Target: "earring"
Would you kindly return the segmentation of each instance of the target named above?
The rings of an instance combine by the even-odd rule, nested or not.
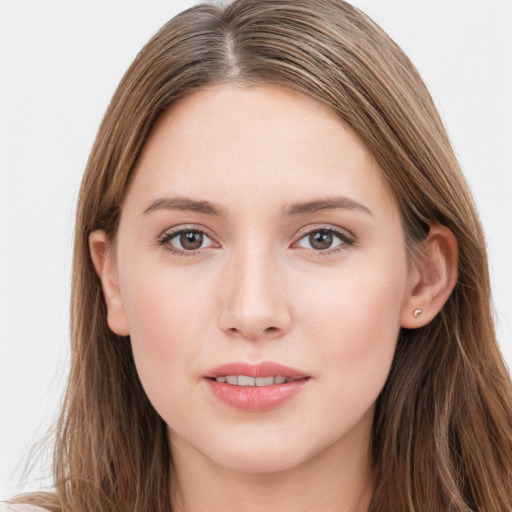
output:
[[[421,316],[422,310],[418,308],[419,309],[415,309],[413,313],[413,315],[416,319],[420,314]]]

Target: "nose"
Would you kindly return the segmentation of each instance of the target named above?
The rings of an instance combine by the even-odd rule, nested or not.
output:
[[[281,337],[289,330],[291,323],[289,300],[284,274],[275,257],[268,251],[249,250],[240,252],[230,263],[229,268],[223,276],[222,289],[223,304],[219,317],[219,327],[232,336],[239,336],[250,340],[273,339]]]

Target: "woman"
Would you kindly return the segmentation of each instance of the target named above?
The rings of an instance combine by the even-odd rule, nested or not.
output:
[[[414,67],[387,35],[360,12],[340,0],[288,1],[239,0],[223,8],[204,6],[188,10],[169,22],[143,49],[121,82],[98,133],[82,185],[77,217],[72,304],[72,367],[65,404],[59,423],[55,457],[55,494],[22,496],[12,501],[62,511],[254,510],[463,511],[511,509],[511,387],[497,346],[490,309],[489,279],[482,231],[472,201],[437,112]]]

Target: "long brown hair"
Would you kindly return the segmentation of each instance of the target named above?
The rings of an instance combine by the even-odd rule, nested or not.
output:
[[[150,404],[138,380],[128,340],[114,335],[108,328],[100,283],[89,255],[88,236],[93,230],[102,229],[114,240],[124,197],[138,156],[159,116],[175,101],[207,85],[227,83],[280,85],[299,91],[328,106],[357,133],[384,172],[400,207],[409,246],[413,246],[425,238],[430,221],[444,224],[454,233],[459,245],[459,279],[453,293],[437,317],[424,328],[401,331],[391,373],[377,404],[373,432],[373,463],[377,481],[370,512],[512,511],[512,388],[496,342],[491,308],[488,266],[482,229],[472,200],[436,108],[416,69],[396,44],[365,15],[342,0],[237,0],[226,6],[201,5],[185,11],[166,24],[142,50],[122,80],[105,115],[90,156],[80,192],[76,226],[72,298],[72,347],[71,372],[55,446],[55,494],[17,498],[63,512],[168,512],[172,462],[164,423]]]

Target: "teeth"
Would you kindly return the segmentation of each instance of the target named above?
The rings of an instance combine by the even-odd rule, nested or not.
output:
[[[241,386],[255,386],[255,378],[247,376],[241,375],[239,376],[238,377],[238,385]]]
[[[262,387],[263,386],[269,386],[274,384],[274,382],[275,378],[271,376],[271,377],[264,378],[258,377],[260,378],[255,378],[255,385],[258,386]]]
[[[245,387],[262,387],[269,386],[277,384],[282,384],[290,381],[294,379],[288,379],[282,376],[258,377],[255,378],[253,377],[242,375],[231,375],[229,376],[220,376],[215,378],[216,381],[220,383],[227,383],[231,385],[235,385]]]

